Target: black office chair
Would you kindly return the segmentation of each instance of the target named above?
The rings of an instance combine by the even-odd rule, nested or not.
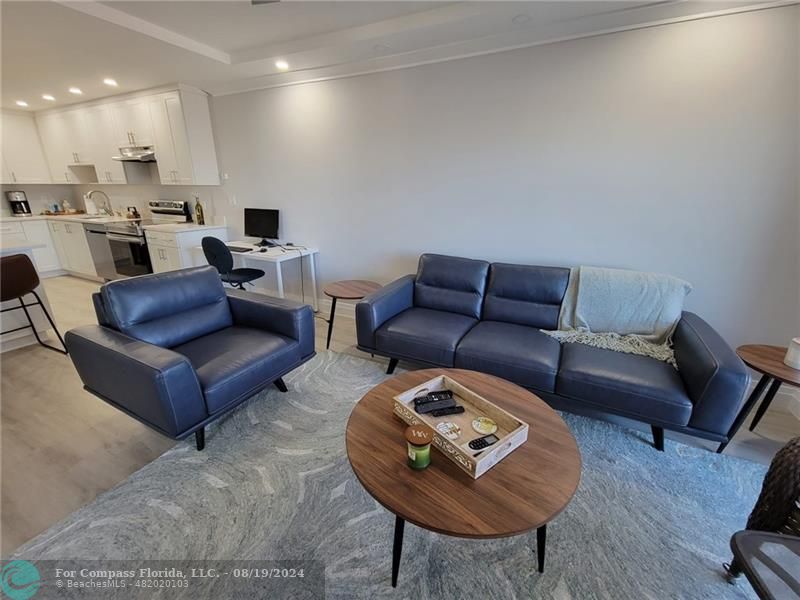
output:
[[[223,241],[214,237],[204,237],[202,240],[202,246],[205,257],[209,264],[217,269],[223,282],[243,290],[245,283],[249,283],[264,276],[266,272],[260,269],[248,268],[233,268],[233,259],[231,251]]]

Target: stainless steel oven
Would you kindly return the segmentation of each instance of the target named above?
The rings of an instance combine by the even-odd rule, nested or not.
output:
[[[126,223],[111,223],[106,226],[106,237],[110,247],[116,274],[121,277],[130,277],[152,273],[153,271],[144,233],[140,224],[136,222],[128,222]]]

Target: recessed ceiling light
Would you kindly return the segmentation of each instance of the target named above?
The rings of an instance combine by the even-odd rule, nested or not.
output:
[[[531,19],[530,15],[526,14],[518,14],[512,18],[512,22],[516,24],[522,24],[527,22],[531,20]]]
[[[113,87],[117,87],[118,85],[117,81],[115,79],[111,78],[104,78],[103,83],[109,86]]]
[[[78,95],[82,95],[83,93],[81,89],[76,87],[70,87],[68,91],[73,94]]]
[[[55,97],[49,94],[43,94],[42,97],[42,99],[49,101],[55,101]]]
[[[284,71],[289,69],[289,63],[284,60],[277,60],[275,63],[276,68],[277,68]]]
[[[23,107],[28,107],[28,103],[24,101],[20,100],[18,100],[14,103],[18,106]]]

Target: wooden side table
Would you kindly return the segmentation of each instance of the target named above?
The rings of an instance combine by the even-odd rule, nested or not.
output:
[[[337,299],[359,300],[383,287],[375,282],[364,280],[344,280],[331,283],[325,286],[323,290],[324,294],[332,298],[331,311],[328,321],[328,327],[326,349],[329,349],[334,321]]]
[[[740,411],[728,434],[728,441],[721,444],[716,453],[721,453],[736,433],[769,384],[769,387],[748,430],[753,431],[767,410],[782,384],[800,387],[800,371],[791,367],[782,362],[787,351],[786,347],[766,345],[744,345],[737,348],[736,353],[748,367],[763,374],[761,378]]]

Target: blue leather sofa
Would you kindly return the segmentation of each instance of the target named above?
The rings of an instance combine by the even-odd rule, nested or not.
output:
[[[182,439],[195,432],[198,451],[204,448],[204,427],[267,386],[274,384],[283,392],[287,391],[282,377],[314,356],[314,318],[309,306],[257,294],[224,289],[214,267],[206,266],[115,281],[104,285],[93,298],[99,325],[78,327],[65,334],[66,346],[86,390],[154,429],[175,439]]]
[[[529,389],[557,408],[586,414],[611,413],[651,424],[656,447],[662,451],[664,428],[720,442],[719,452],[735,432],[735,423],[750,380],[744,364],[716,331],[696,314],[684,312],[673,338],[678,369],[654,359],[576,344],[562,344],[540,331],[556,329],[561,305],[569,278],[569,269],[562,268],[504,264],[424,253],[420,258],[417,274],[404,276],[362,300],[355,308],[359,349],[390,358],[388,373],[392,373],[399,358],[429,365],[470,369],[496,375]]]

